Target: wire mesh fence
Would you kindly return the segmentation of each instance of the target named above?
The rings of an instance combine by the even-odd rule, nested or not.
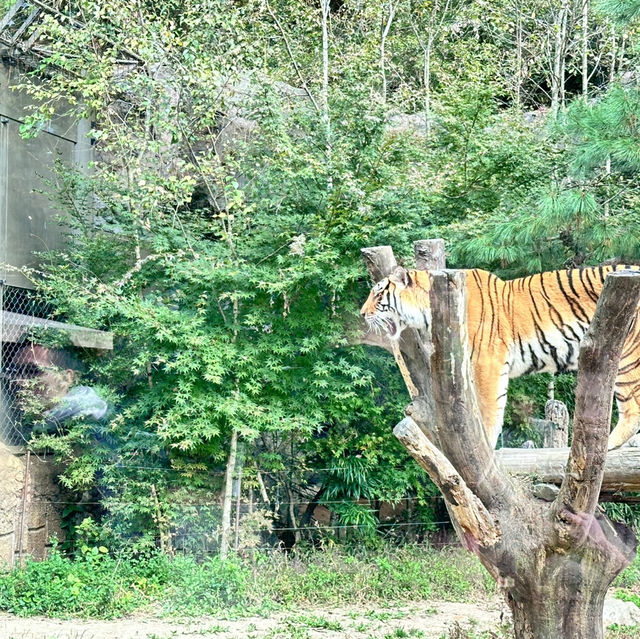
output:
[[[31,427],[25,417],[29,405],[33,405],[34,385],[38,374],[42,372],[35,357],[34,346],[38,331],[46,331],[46,320],[51,317],[51,308],[34,291],[0,282],[0,442],[10,446],[25,445],[29,438]]]

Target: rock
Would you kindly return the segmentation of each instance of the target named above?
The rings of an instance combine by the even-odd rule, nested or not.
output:
[[[559,487],[553,484],[545,484],[541,483],[534,485],[532,491],[534,496],[539,499],[549,502],[554,501],[557,496],[559,492]]]
[[[635,447],[640,447],[640,434],[636,434],[628,440],[624,446]]]
[[[615,624],[622,626],[629,626],[640,625],[640,608],[633,603],[628,601],[623,601],[615,598],[607,597],[604,602],[603,623],[605,628]]]

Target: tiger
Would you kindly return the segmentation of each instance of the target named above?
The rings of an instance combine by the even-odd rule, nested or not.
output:
[[[580,342],[592,319],[605,279],[609,273],[619,270],[640,270],[640,266],[608,265],[545,272],[507,281],[481,269],[466,269],[467,303],[467,323],[472,365],[479,407],[490,444],[495,447],[502,429],[509,379],[532,373],[569,371],[577,369]],[[398,340],[406,327],[429,330],[431,321],[429,294],[431,283],[429,271],[408,270],[398,265],[390,275],[373,286],[360,312],[372,329],[386,332],[391,340]],[[640,325],[637,308],[630,331],[624,345],[614,388],[614,395],[620,418],[608,438],[608,449],[618,448],[636,433],[640,425]]]

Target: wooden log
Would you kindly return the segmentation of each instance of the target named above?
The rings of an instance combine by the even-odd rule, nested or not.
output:
[[[470,551],[476,543],[487,548],[496,544],[501,539],[501,532],[495,521],[483,504],[469,488],[451,463],[439,449],[433,445],[411,417],[405,417],[394,429],[395,435],[421,467],[426,470],[432,480],[441,491],[449,507],[450,513],[462,531],[462,540]]]
[[[548,423],[543,431],[543,448],[559,448],[568,446],[569,414],[566,405],[558,400],[550,399],[545,406],[545,417]]]
[[[435,418],[441,450],[465,480],[470,488],[488,509],[495,502],[504,502],[513,498],[511,485],[498,469],[485,430],[476,397],[467,331],[466,273],[462,271],[442,270],[432,272],[432,283],[430,294],[432,313],[432,335],[434,350],[431,360],[432,383],[435,402]],[[428,375],[428,369],[423,374]]]
[[[536,482],[556,484],[560,485],[565,476],[567,462],[570,448],[512,449],[507,447],[496,451],[496,457],[501,467],[508,472],[514,475],[527,476],[534,478]],[[604,468],[604,475],[602,484],[601,495],[609,494],[620,491],[640,491],[640,448],[630,447],[625,447],[608,452]]]

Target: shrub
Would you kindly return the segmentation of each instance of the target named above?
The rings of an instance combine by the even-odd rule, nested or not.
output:
[[[66,558],[55,549],[46,561],[39,562],[28,560],[25,566],[0,576],[0,609],[22,616],[38,615],[57,616],[110,617],[118,616],[142,605],[149,600],[148,592],[157,591],[157,580],[153,577],[136,573],[135,567],[143,567],[145,573],[150,573],[152,563],[133,564],[129,562],[121,562],[109,556],[106,548],[100,547],[86,550],[81,556],[75,559]]]

